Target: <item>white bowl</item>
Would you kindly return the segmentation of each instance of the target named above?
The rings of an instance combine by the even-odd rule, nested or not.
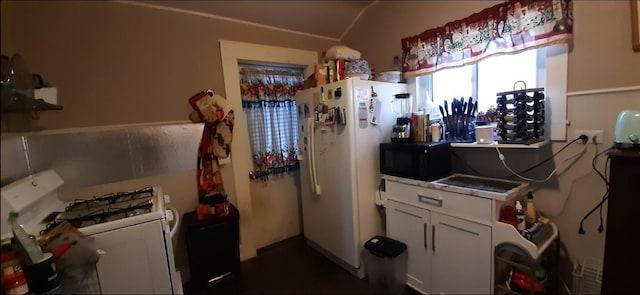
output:
[[[379,81],[388,82],[398,83],[399,82],[402,80],[402,72],[400,71],[385,71],[387,72],[383,72],[380,74]]]

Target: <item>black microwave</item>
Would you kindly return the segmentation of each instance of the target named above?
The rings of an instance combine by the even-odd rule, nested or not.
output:
[[[449,142],[412,142],[398,143],[394,142],[392,143],[380,143],[380,171],[382,174],[426,181],[431,181],[451,175],[451,146]]]

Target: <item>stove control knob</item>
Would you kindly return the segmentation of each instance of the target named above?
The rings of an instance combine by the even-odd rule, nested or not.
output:
[[[173,221],[174,219],[174,215],[172,210],[166,210],[165,213],[167,221]]]
[[[164,195],[163,198],[164,198],[164,202],[167,203],[171,203],[171,199],[169,195]]]

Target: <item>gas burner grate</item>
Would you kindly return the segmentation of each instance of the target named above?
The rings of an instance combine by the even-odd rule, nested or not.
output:
[[[70,203],[66,208],[67,212],[80,209],[85,209],[93,207],[105,206],[106,205],[132,201],[139,199],[145,199],[151,197],[153,194],[153,187],[145,187],[147,188],[139,189],[134,191],[128,192],[122,192],[112,193],[97,197],[94,197],[90,199],[82,199],[76,200]]]
[[[82,227],[127,217],[139,214],[142,211],[150,212],[153,205],[152,200],[143,200],[143,201],[121,207],[115,207],[115,205],[91,208],[94,210],[88,211],[82,211],[78,212],[74,211],[65,212],[58,216],[57,220],[65,220],[73,224],[78,222]]]
[[[113,193],[87,199],[82,199],[76,200],[68,204],[64,212],[56,212],[59,214],[53,214],[43,221],[47,224],[45,228],[40,234],[45,234],[57,226],[64,221],[68,222],[75,227],[79,228],[112,221],[152,212],[154,203],[154,190],[152,186],[128,192],[121,192]]]

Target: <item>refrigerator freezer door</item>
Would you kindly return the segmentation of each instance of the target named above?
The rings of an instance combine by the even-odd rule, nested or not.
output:
[[[345,109],[346,124],[324,124],[300,118],[300,151],[305,159],[301,162],[302,210],[304,234],[307,239],[318,245],[345,264],[351,267],[350,272],[361,273],[361,252],[365,241],[382,231],[382,224],[377,214],[374,199],[380,178],[378,160],[379,143],[389,140],[395,118],[390,111],[390,102],[394,94],[406,92],[406,84],[398,84],[368,81],[352,78],[322,86],[325,93],[334,93],[339,88],[342,96],[332,96],[321,102],[329,109]],[[312,111],[315,106],[313,97],[319,95],[320,87],[297,92],[296,99],[298,104],[308,103]],[[307,134],[307,127],[313,134],[315,169],[310,169],[311,138]],[[321,190],[319,194],[314,193],[311,177],[314,173]],[[375,125],[370,123],[374,112],[377,116]],[[379,103],[379,115],[376,109],[375,103]],[[372,97],[372,90],[377,93],[377,97]]]
[[[373,104],[369,111],[369,116],[377,116],[377,125],[370,124],[365,128],[354,128],[353,145],[351,152],[353,159],[352,167],[353,171],[354,187],[358,189],[353,193],[358,218],[357,222],[359,235],[355,237],[354,245],[360,252],[365,241],[376,235],[382,234],[384,220],[379,216],[375,201],[379,188],[381,179],[379,161],[379,144],[383,142],[389,142],[392,130],[396,117],[392,110],[391,105],[395,94],[408,92],[406,84],[358,80],[354,82],[353,92],[355,97],[355,103],[364,102]],[[352,116],[356,116],[358,111],[352,109]],[[376,93],[375,97],[371,96],[372,91]]]
[[[302,192],[303,225],[305,237],[336,257],[356,268],[360,266],[360,261],[353,245],[353,238],[356,234],[355,229],[353,194],[354,189],[350,164],[352,160],[350,152],[352,140],[353,119],[347,118],[346,125],[336,124],[330,125],[315,122],[312,127],[314,148],[307,146],[307,156],[301,165]],[[343,95],[322,101],[327,109],[340,108],[345,108],[347,116],[352,108],[351,80],[345,80],[323,86],[324,93],[334,93],[339,87]],[[311,177],[314,169],[307,169],[311,157],[315,158],[315,174],[318,184],[321,188],[320,194],[313,193]],[[313,101],[314,92],[320,92],[318,88],[303,91],[297,98],[298,102],[306,101]],[[307,142],[312,142],[310,137]]]

